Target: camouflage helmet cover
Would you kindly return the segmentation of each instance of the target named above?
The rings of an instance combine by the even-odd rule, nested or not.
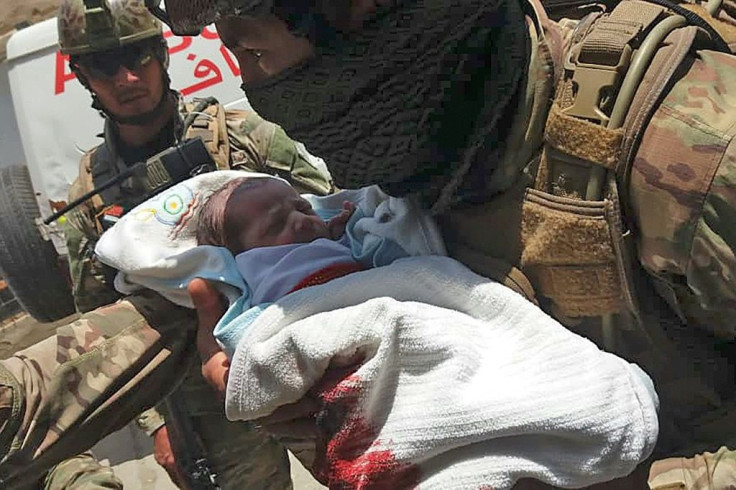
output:
[[[144,0],[61,0],[57,23],[58,23],[59,45],[62,53],[74,55],[90,53],[112,49],[153,37],[162,36],[162,27],[160,22],[149,13]]]
[[[173,32],[178,35],[198,35],[203,28],[224,16],[241,15],[261,16],[272,11],[274,4],[274,0],[145,0],[147,6],[154,15],[170,26]],[[165,7],[165,11],[159,7],[162,2]]]

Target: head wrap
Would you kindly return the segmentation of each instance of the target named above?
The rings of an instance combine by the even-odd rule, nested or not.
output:
[[[325,159],[338,187],[354,188],[376,183],[392,195],[418,194],[430,204],[456,175],[465,176],[461,191],[469,200],[483,194],[484,184],[497,165],[502,153],[507,121],[514,112],[524,77],[529,42],[520,0],[407,0],[379,11],[356,32],[319,38],[314,57],[267,80],[243,85],[249,101],[261,116],[282,126],[290,136],[304,143],[311,152]]]

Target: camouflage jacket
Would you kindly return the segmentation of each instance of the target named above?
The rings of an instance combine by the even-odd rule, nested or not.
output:
[[[252,111],[226,110],[218,104],[209,106],[204,112],[209,116],[195,119],[184,137],[201,136],[218,167],[277,174],[288,180],[301,192],[323,195],[333,190],[331,182],[313,163],[313,158],[299,145],[288,137],[281,128],[264,120]],[[87,201],[67,214],[64,228],[69,251],[69,262],[76,305],[79,311],[86,312],[114,302],[122,296],[111,286],[115,272],[95,259],[94,247],[103,229],[102,220],[111,206],[120,206],[127,210],[139,203],[142,197],[134,179],[128,179],[121,184]],[[107,120],[104,132],[104,143],[86,154],[81,160],[79,175],[70,189],[70,201],[98,186],[126,167],[116,152],[114,130]],[[149,435],[164,423],[161,415],[153,409],[138,416],[137,423]],[[208,413],[219,408],[209,396],[185,396],[197,406],[187,407],[190,413]],[[200,377],[192,375],[182,388],[190,393],[208,389]],[[180,102],[180,117],[176,122],[177,132],[182,133],[182,121],[192,106]],[[101,152],[105,157],[98,159]]]

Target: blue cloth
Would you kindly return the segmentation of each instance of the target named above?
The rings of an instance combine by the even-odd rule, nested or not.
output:
[[[252,290],[238,273],[239,281],[234,281],[228,276],[227,283],[242,288],[242,295],[231,303],[226,313],[219,321],[214,331],[215,337],[228,357],[232,356],[240,340],[247,329],[271,303],[252,304]],[[348,247],[354,260],[366,268],[371,268],[385,266],[400,258],[410,256],[403,248],[391,240],[384,237],[374,237],[370,240],[363,239],[365,234],[356,233],[356,224],[362,219],[368,216],[360,209],[356,209],[346,225],[346,232],[341,242]],[[323,199],[312,196],[305,196],[311,203],[318,216],[327,221],[339,214],[343,209],[323,208]],[[237,266],[233,260],[233,270],[237,271]],[[232,257],[226,249],[222,249],[226,253]],[[310,244],[301,244],[306,247]]]

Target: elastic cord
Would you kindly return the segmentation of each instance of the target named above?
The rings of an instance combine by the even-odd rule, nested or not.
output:
[[[668,0],[646,0],[652,3],[663,6],[684,17],[692,25],[699,27],[707,32],[718,51],[729,53],[732,53],[728,45],[720,34],[704,19],[693,11],[684,8]]]

